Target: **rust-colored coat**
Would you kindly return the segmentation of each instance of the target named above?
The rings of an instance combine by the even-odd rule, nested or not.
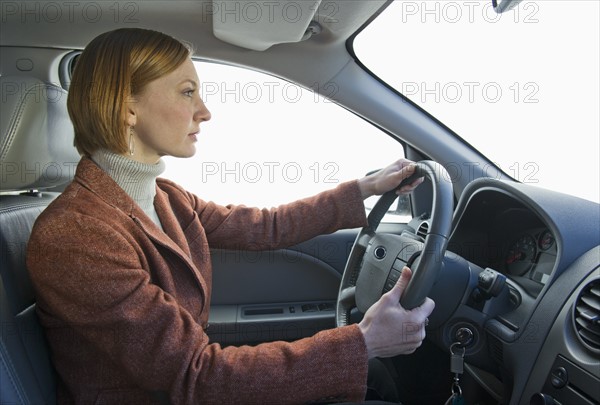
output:
[[[203,329],[207,326],[211,289],[211,265],[208,247],[235,249],[246,247],[272,249],[291,245],[320,234],[346,227],[362,226],[365,222],[364,209],[356,182],[343,183],[334,190],[272,210],[261,210],[237,206],[224,207],[203,201],[169,181],[158,178],[155,207],[164,229],[160,230],[110,177],[89,159],[83,158],[78,167],[74,181],[38,218],[29,243],[27,263],[38,298],[37,310],[49,341],[54,363],[60,377],[59,403],[147,403],[165,397],[175,404],[235,404],[302,403],[327,400],[362,401],[366,388],[367,357],[364,339],[356,325],[321,332],[312,337],[291,343],[283,342],[266,343],[255,347],[223,348],[217,343],[210,343]]]

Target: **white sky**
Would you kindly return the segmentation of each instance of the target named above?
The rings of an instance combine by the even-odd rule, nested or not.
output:
[[[505,172],[521,181],[579,196],[596,202],[600,201],[599,30],[600,2],[596,0],[569,0],[523,1],[517,10],[498,16],[491,9],[488,1],[436,1],[395,2],[355,40],[356,53],[365,64],[495,161]],[[232,203],[260,206],[272,206],[310,195],[384,166],[402,155],[397,144],[368,124],[336,106],[269,76],[232,67],[207,64],[198,64],[204,99],[214,118],[202,126],[197,155],[192,159],[168,159],[165,177],[173,179],[202,198],[223,204]],[[382,37],[392,38],[387,45]]]
[[[600,34],[599,30],[600,2],[596,0],[524,0],[518,8],[501,15],[494,14],[490,1],[397,1],[355,40],[356,52],[366,65],[497,163],[505,172],[521,181],[576,195],[596,202],[600,201],[599,157],[600,153],[600,83]],[[386,35],[395,39],[386,45],[380,40]]]

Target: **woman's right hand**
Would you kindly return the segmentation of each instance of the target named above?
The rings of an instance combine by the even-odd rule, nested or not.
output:
[[[415,351],[421,344],[426,335],[425,330],[427,318],[433,310],[435,305],[431,299],[427,298],[422,305],[411,310],[404,309],[400,303],[400,299],[408,284],[412,275],[411,270],[405,266],[399,279],[394,287],[380,298],[372,307],[367,310],[363,319],[358,325],[364,337],[369,358],[378,357],[391,357],[402,354],[409,354]]]

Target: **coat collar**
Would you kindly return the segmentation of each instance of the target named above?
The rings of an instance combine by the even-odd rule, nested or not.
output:
[[[136,217],[136,208],[139,209],[131,197],[104,171],[94,162],[89,157],[83,157],[78,164],[74,180],[93,193],[105,202],[132,217]]]
[[[111,177],[89,158],[83,157],[77,167],[74,180],[93,193],[106,203],[121,211],[131,218],[148,237],[155,243],[170,250],[183,261],[194,274],[201,288],[206,291],[206,286],[198,270],[192,260],[189,246],[178,221],[170,206],[168,193],[158,188],[155,200],[155,207],[163,228],[163,231],[153,222],[133,200]]]

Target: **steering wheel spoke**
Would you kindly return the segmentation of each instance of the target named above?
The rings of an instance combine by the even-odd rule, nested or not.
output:
[[[340,292],[340,295],[338,301],[348,308],[353,308],[356,304],[356,287],[354,286],[346,288]]]
[[[338,297],[336,308],[336,322],[337,326],[342,326],[350,324],[350,313],[352,309],[356,307],[356,294],[355,296],[356,289],[355,285],[344,289],[339,292]]]
[[[374,232],[370,230],[364,230],[366,231],[360,233],[355,242],[355,246],[357,246],[363,249],[363,253],[365,249],[366,250],[371,240],[375,235],[375,232]]]

